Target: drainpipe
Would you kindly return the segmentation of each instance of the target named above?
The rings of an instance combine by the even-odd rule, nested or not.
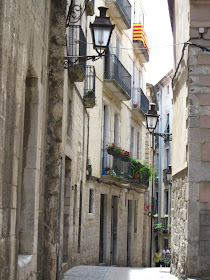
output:
[[[61,197],[62,181],[62,171],[63,165],[62,156],[60,159],[60,178],[59,191],[59,195],[58,212],[58,234],[57,239],[58,237],[57,250],[57,258],[56,275],[56,280],[59,280],[60,268],[59,270],[60,266],[60,260],[59,262],[60,256],[60,237],[61,233],[60,235],[61,221]]]

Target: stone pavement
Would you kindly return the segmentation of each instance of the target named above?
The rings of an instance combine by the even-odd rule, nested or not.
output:
[[[62,280],[145,280],[149,280],[153,279],[158,280],[177,280],[178,278],[169,273],[170,268],[163,268],[165,267],[157,268],[131,268],[119,267],[97,266],[77,266],[67,271],[64,276]]]

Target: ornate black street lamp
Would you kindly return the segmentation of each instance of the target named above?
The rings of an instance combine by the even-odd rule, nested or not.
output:
[[[169,183],[172,182],[172,169],[171,165],[169,165],[166,173],[166,178]]]
[[[100,15],[100,17],[96,16],[94,23],[90,23],[90,27],[92,36],[93,43],[93,47],[99,55],[86,56],[70,55],[69,55],[65,57],[64,64],[64,68],[68,69],[69,67],[69,60],[74,59],[73,65],[74,64],[83,63],[88,60],[90,60],[95,61],[104,56],[109,47],[109,43],[111,38],[112,32],[115,26],[114,24],[111,24],[110,17],[106,17],[106,11],[109,9],[106,7],[99,7]]]
[[[150,103],[150,110],[145,114],[146,118],[146,125],[149,132],[155,136],[159,136],[165,139],[165,140],[172,141],[172,134],[170,133],[158,133],[154,132],[156,128],[159,117],[155,108],[156,105],[154,103]]]
[[[90,23],[91,33],[92,33],[93,47],[96,50],[100,57],[106,53],[104,52],[108,49],[111,36],[112,32],[115,26],[114,24],[111,24],[110,18],[106,16],[106,13],[108,9],[107,7],[99,7],[100,15],[99,17],[96,17],[94,23]]]

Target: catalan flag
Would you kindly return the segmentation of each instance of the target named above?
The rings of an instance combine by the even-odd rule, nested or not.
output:
[[[149,49],[146,36],[143,28],[142,24],[134,24],[133,31],[133,41],[142,41],[144,45],[147,50],[147,51],[149,55],[150,50],[149,52]]]

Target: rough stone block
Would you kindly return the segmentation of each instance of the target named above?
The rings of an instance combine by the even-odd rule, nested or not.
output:
[[[210,94],[200,94],[202,93],[198,94],[197,93],[200,103],[201,106],[205,106],[210,105]]]
[[[204,66],[192,65],[194,66],[190,66],[189,69],[190,75],[203,75],[207,76],[205,75],[210,74],[210,68],[208,66]]]
[[[207,53],[206,55],[199,55],[198,58],[198,64],[203,65],[209,65],[210,63],[210,57]]]
[[[206,226],[210,226],[210,211],[201,211],[200,214],[200,225],[203,226],[201,225]]]
[[[201,226],[200,229],[200,240],[205,241],[210,241],[210,226]]]
[[[200,190],[200,202],[206,202],[210,203],[210,182],[202,182],[199,184]]]
[[[199,127],[199,117],[189,117],[188,120],[188,126],[191,127]]]
[[[199,143],[189,143],[188,146],[189,161],[200,161],[201,159],[201,144]]]
[[[203,75],[199,77],[199,84],[202,86],[210,86],[210,75]]]
[[[190,55],[189,58],[189,65],[198,65],[198,58],[199,57],[195,56]]]
[[[210,241],[200,241],[200,255],[203,256],[207,256],[205,257],[209,256],[210,258]]]
[[[210,271],[209,266],[209,258],[208,258],[205,256],[201,256],[200,259],[200,267],[201,271]]]
[[[210,162],[210,143],[204,143],[203,145],[202,143],[201,150],[201,160],[206,162]]]
[[[189,162],[189,178],[190,182],[198,182],[202,181],[201,166],[201,162],[197,162],[197,161],[195,162]]]
[[[210,128],[210,116],[200,116],[200,127],[203,128]]]

